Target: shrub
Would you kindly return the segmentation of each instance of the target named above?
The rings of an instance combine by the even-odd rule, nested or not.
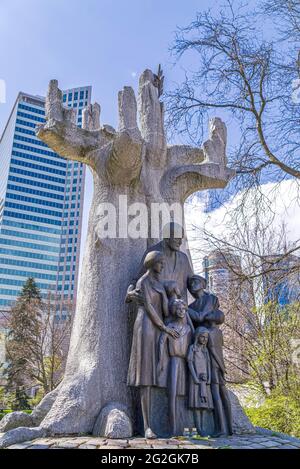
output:
[[[12,412],[12,410],[8,410],[10,409],[6,410],[1,410],[0,413],[0,420],[7,415],[7,414]]]
[[[279,432],[285,433],[296,437],[300,437],[300,405],[299,400],[280,395],[270,397],[265,400],[264,404],[258,407],[246,407],[244,410],[254,425],[258,426]]]

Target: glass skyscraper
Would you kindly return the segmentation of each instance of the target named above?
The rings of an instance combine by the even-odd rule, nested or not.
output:
[[[64,302],[75,304],[78,279],[82,216],[84,196],[85,166],[78,162],[69,161],[56,154],[35,136],[35,126],[45,122],[45,99],[20,92],[0,141],[0,310],[5,311],[13,304],[27,278],[34,277],[44,298],[50,290],[59,298],[59,315],[64,318]],[[91,103],[91,87],[83,87],[63,91],[63,105],[77,109],[77,125],[82,126],[82,109]]]
[[[298,256],[290,254],[275,254],[273,255],[263,256],[262,261],[262,280],[263,286],[264,302],[276,301],[281,307],[300,300],[300,259]]]

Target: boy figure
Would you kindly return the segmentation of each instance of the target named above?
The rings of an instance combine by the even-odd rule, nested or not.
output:
[[[223,355],[223,334],[219,327],[224,323],[224,312],[217,310],[207,314],[205,324],[209,331],[208,349],[211,357],[211,389],[214,406],[215,436],[232,435],[232,416],[230,398],[226,387],[225,372],[225,367]]]
[[[191,294],[195,299],[195,301],[189,305],[188,313],[195,327],[195,328],[203,324],[207,315],[212,312],[219,310],[219,302],[218,298],[214,295],[205,291],[207,284],[206,279],[198,275],[194,274],[188,278],[188,289]]]
[[[192,331],[191,327],[186,320],[187,305],[183,300],[175,298],[170,301],[169,308],[172,320],[168,323],[168,328],[172,329],[178,333],[180,337],[174,338],[163,332],[160,337],[159,343],[158,380],[166,381],[168,391],[169,409],[169,415],[171,431],[171,435],[176,435],[176,396],[186,396],[187,392],[187,353],[192,340]],[[164,352],[167,348],[167,358]]]

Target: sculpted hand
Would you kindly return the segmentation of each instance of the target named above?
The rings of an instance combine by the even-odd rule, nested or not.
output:
[[[175,339],[180,337],[180,336],[179,332],[173,329],[166,327],[165,330],[165,332],[173,338]]]
[[[144,305],[144,300],[143,296],[140,292],[135,289],[133,285],[130,285],[128,288],[125,301],[126,301],[126,303],[134,302],[135,303],[138,305]]]

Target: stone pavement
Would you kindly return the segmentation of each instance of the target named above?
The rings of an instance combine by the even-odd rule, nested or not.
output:
[[[253,435],[235,435],[231,437],[221,438],[192,438],[188,439],[183,437],[164,439],[148,440],[144,438],[120,439],[115,439],[99,438],[90,436],[74,437],[65,437],[61,438],[55,437],[38,439],[10,446],[8,449],[106,449],[159,449],[185,449],[269,449],[300,449],[300,441],[294,438],[284,437],[274,434],[270,435],[258,434]]]

